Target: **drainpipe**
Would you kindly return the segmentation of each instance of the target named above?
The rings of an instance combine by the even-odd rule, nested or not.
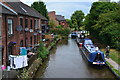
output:
[[[8,40],[7,31],[7,26],[8,28],[7,23],[7,21],[8,23],[7,18],[5,14],[5,33],[6,39],[5,37],[6,41],[6,46],[5,44],[6,48],[6,53],[5,51],[6,55],[5,53],[6,57],[2,58],[4,59],[3,61],[4,61],[3,63],[6,67],[7,65],[8,61],[7,63],[8,59],[8,48],[7,44]],[[6,59],[6,63],[5,64],[5,58]]]

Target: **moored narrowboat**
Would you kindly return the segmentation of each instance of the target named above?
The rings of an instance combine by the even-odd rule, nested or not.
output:
[[[76,32],[72,32],[71,34],[71,38],[76,38],[77,37],[77,33]]]
[[[87,59],[89,63],[90,62],[91,64],[100,65],[105,65],[106,63],[104,56],[104,53],[103,52],[99,50],[99,48],[94,46],[94,44],[93,44],[91,39],[86,38],[82,40],[82,46],[81,51],[82,49],[83,53]]]

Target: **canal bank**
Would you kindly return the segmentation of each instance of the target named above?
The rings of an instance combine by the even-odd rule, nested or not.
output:
[[[48,58],[49,55],[49,52],[57,44],[57,42],[62,39],[61,37],[57,37],[52,40],[49,45],[49,43],[47,47],[45,47],[43,49],[46,49],[48,51],[48,54],[46,54],[44,58],[39,57],[40,55],[39,50],[38,53],[36,54],[37,58],[34,59],[34,61],[32,61],[32,64],[26,68],[23,69],[20,75],[18,75],[18,77],[19,79],[24,79],[24,78],[27,78],[30,79],[30,78],[33,78],[37,70],[38,70],[38,69],[42,64],[44,61],[46,61],[46,59]],[[37,59],[35,60],[35,59]],[[46,45],[45,45],[46,46]],[[42,47],[41,47],[42,48]],[[39,49],[39,48],[38,48]],[[34,57],[33,58],[34,58]]]
[[[43,64],[38,70],[35,75],[34,78],[109,78],[115,80],[115,76],[110,72],[108,68],[104,67],[98,67],[90,66],[86,61],[84,58],[84,57],[81,52],[80,52],[78,47],[75,41],[71,39],[69,39],[65,41],[60,41],[55,49],[52,49],[50,53],[50,56]]]
[[[109,52],[110,58],[109,59],[105,58],[106,62],[107,60],[106,65],[111,72],[119,79],[120,79],[120,69],[119,60],[120,56],[119,55],[119,51],[118,51],[115,49],[110,49],[110,54]],[[99,40],[95,38],[90,35],[91,36],[86,36],[94,41],[92,42],[95,42],[95,46],[96,44],[98,47],[98,44],[102,52],[103,51],[105,54],[105,44],[99,42]]]

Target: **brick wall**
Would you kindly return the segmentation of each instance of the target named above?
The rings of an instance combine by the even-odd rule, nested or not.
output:
[[[3,64],[6,65],[7,63],[8,55],[7,55],[9,51],[8,50],[8,46],[10,42],[16,42],[16,43],[13,47],[12,51],[12,55],[19,55],[20,51],[20,43],[23,39],[23,46],[21,47],[25,47],[25,41],[27,37],[27,42],[29,48],[30,46],[30,37],[32,37],[32,47],[34,47],[34,45],[38,43],[38,40],[39,42],[41,38],[41,34],[39,32],[36,36],[38,37],[36,37],[36,41],[34,44],[34,39],[35,41],[34,36],[35,29],[34,26],[34,20],[38,18],[36,18],[27,16],[20,15],[16,16],[6,15],[2,15],[2,45],[4,46],[3,53]],[[9,18],[13,19],[13,35],[9,37],[8,34],[8,30],[7,19]],[[25,19],[28,19],[28,28],[30,29],[30,23],[31,25],[30,20],[32,20],[32,26],[33,32],[27,31],[29,32],[25,32]],[[19,24],[20,26],[20,17],[24,18],[23,19],[23,32],[19,31],[16,30],[16,28]]]
[[[51,21],[52,19],[56,26],[60,25],[59,24],[59,23],[56,19],[56,15],[55,11],[51,11],[53,12],[49,12],[48,15]]]

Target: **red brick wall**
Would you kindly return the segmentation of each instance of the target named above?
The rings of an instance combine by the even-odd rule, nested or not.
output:
[[[68,27],[68,25],[66,21],[61,21],[58,23],[64,27],[64,28]]]
[[[57,27],[59,25],[59,23],[56,19],[56,16],[55,11],[51,11],[53,12],[49,12],[48,15],[51,21],[52,19]]]
[[[33,27],[32,25],[33,30],[35,30],[34,27],[34,22],[35,18],[34,17],[22,16],[23,18],[23,30],[22,34],[21,32],[16,30],[16,26],[20,25],[20,16],[15,16],[5,15],[7,16],[3,15],[2,16],[2,45],[4,46],[3,57],[3,63],[5,66],[7,61],[8,55],[7,57],[8,49],[8,44],[11,42],[16,42],[16,43],[13,48],[13,52],[12,55],[19,55],[20,49],[20,41],[23,40],[23,47],[25,47],[25,38],[29,39],[28,40],[28,44],[30,44],[30,38],[32,35],[32,44],[33,46],[31,47],[34,47],[34,31],[33,32],[25,32],[25,20],[27,17],[28,21],[28,27],[30,30],[30,22],[31,18],[33,21],[33,25],[32,23]],[[7,24],[7,20],[8,18],[12,18],[13,20],[13,35],[10,37],[8,37],[8,33],[7,32],[8,29],[7,26],[8,28]],[[36,35],[39,37],[38,40],[36,36],[36,38],[39,42],[41,37],[41,35],[40,34]]]

